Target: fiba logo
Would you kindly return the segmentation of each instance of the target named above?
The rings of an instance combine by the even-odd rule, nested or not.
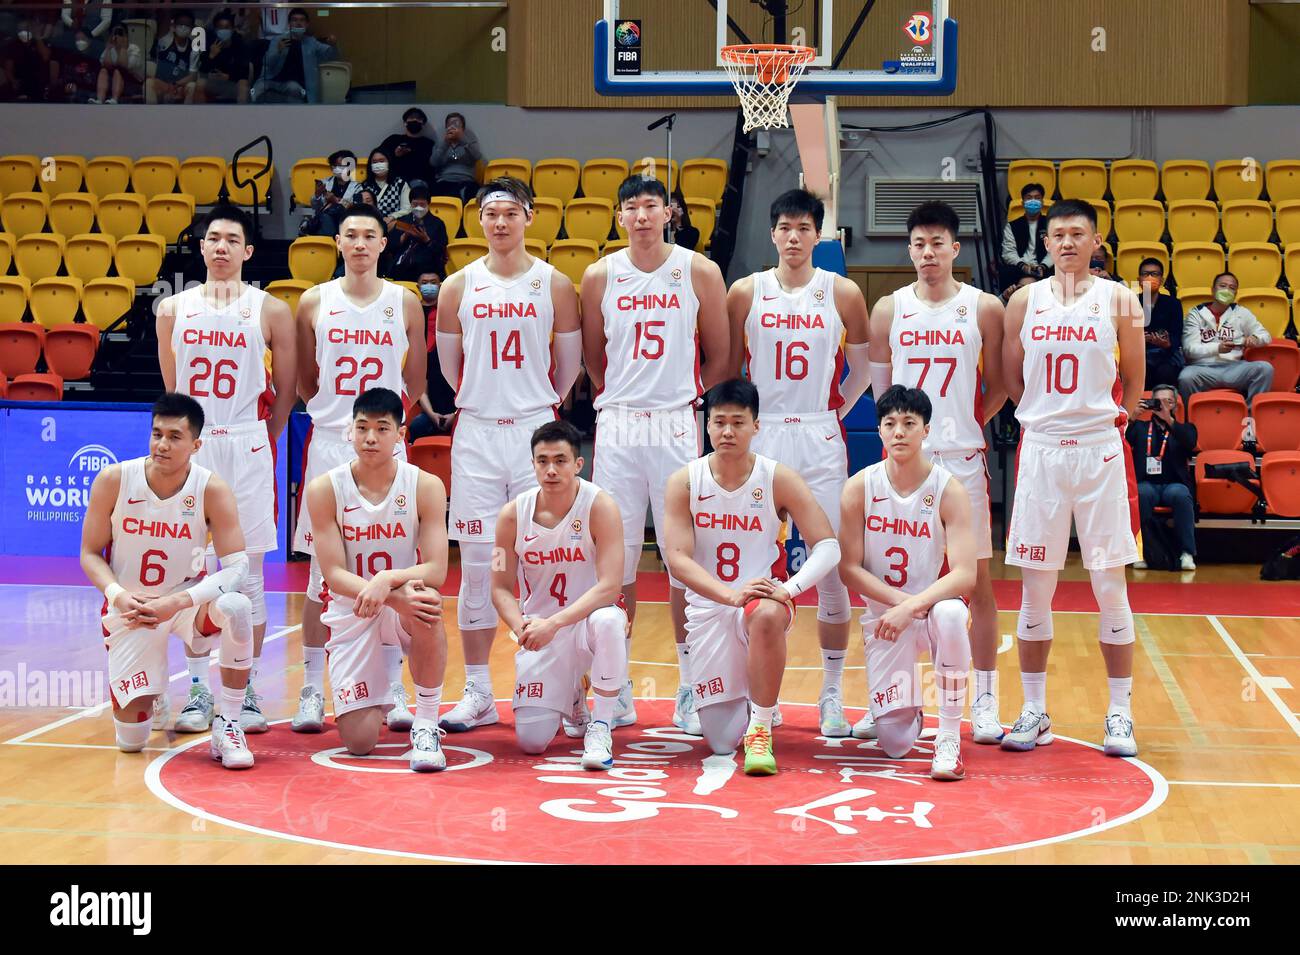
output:
[[[581,533],[582,529],[582,523],[581,519],[575,519],[572,523],[572,529],[575,534]]]
[[[641,38],[639,24],[633,21],[620,21],[615,28],[615,41],[618,46],[625,47],[632,47],[639,46]]]
[[[763,489],[760,487],[753,489],[752,494],[753,500],[760,503],[763,499]]]
[[[61,473],[49,474],[27,473],[26,478],[26,497],[29,508],[28,519],[33,521],[50,522],[79,521],[88,505],[91,486],[96,476],[111,465],[119,463],[116,454],[101,444],[89,444],[79,448],[71,455]],[[50,507],[55,510],[37,510]]]
[[[816,302],[820,303],[824,301],[825,295],[824,290],[818,288],[813,294],[813,298]]]
[[[905,32],[916,44],[929,44],[933,38],[931,16],[924,12],[917,12],[910,17],[903,28]]]
[[[405,508],[407,502],[404,494],[398,494],[394,499],[394,503],[397,508]]]
[[[956,308],[956,314],[963,317],[967,314],[967,306],[961,305]]]
[[[187,510],[193,510],[196,505],[196,498],[192,495],[186,495],[182,501],[183,508]]]
[[[542,286],[541,280],[536,278],[531,281],[530,285],[533,290],[540,290]]]
[[[934,503],[934,494],[926,494],[923,498],[922,502],[924,507],[929,508],[933,507]]]
[[[240,314],[242,318],[246,320],[251,317],[251,309],[245,307],[240,310]]]
[[[393,307],[389,306],[384,308],[383,312],[386,317],[390,318],[394,316],[394,312]]]

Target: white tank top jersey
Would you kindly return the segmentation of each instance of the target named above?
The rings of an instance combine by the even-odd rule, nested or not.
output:
[[[270,375],[265,366],[266,343],[262,331],[262,308],[267,293],[244,283],[241,293],[224,307],[215,309],[205,300],[201,285],[182,291],[175,298],[175,318],[171,340],[174,353],[177,390],[194,398],[204,410],[205,425],[228,426],[253,423],[259,420],[259,401],[270,389]]]
[[[1049,278],[1031,284],[1021,338],[1024,349],[1024,392],[1015,414],[1025,431],[1048,435],[1080,435],[1117,427],[1123,411],[1119,401],[1123,393],[1116,362],[1117,336],[1111,314],[1117,282],[1094,278],[1090,287],[1067,309],[1053,295]]]
[[[591,531],[591,509],[600,489],[593,483],[580,479],[578,493],[571,509],[554,528],[543,527],[533,521],[540,488],[526,491],[516,499],[517,528],[515,541],[522,614],[545,618],[553,615],[594,587],[598,578],[595,546]]]
[[[890,331],[892,383],[923,390],[932,403],[931,431],[924,444],[925,451],[966,451],[986,448],[983,423],[982,380],[980,370],[982,343],[977,314],[980,289],[961,283],[957,295],[939,306],[932,306],[918,298],[912,284],[893,292],[894,313]]]
[[[906,497],[900,496],[889,481],[884,460],[864,469],[864,567],[872,575],[910,595],[922,592],[947,572],[946,540],[939,514],[942,494],[952,475],[938,464],[932,464],[930,473],[917,489]],[[868,599],[868,615],[876,618],[890,608]]]
[[[329,474],[336,500],[336,520],[343,539],[345,554],[345,569],[367,580],[384,570],[409,568],[419,562],[417,557],[419,532],[417,493],[419,470],[416,466],[398,460],[396,475],[385,499],[376,505],[364,498],[357,486],[349,463],[330,469]]]
[[[762,409],[791,414],[808,414],[840,408],[845,402],[838,388],[844,365],[844,326],[834,303],[834,274],[817,268],[809,284],[792,292],[783,291],[774,269],[754,274],[752,304],[745,322],[746,358],[750,380],[759,390]]]
[[[316,358],[319,368],[319,390],[306,405],[314,428],[344,429],[351,423],[353,402],[362,392],[375,387],[385,387],[400,395],[404,394],[402,367],[408,346],[403,309],[404,287],[385,281],[378,297],[364,308],[358,308],[342,293],[341,278],[319,285],[320,299],[316,322]]]
[[[721,583],[738,586],[757,577],[784,577],[784,524],[778,517],[774,502],[773,483],[776,461],[755,453],[753,468],[747,481],[739,488],[728,492],[718,485],[710,470],[711,453],[688,464],[690,505],[694,536],[694,559]],[[696,605],[712,603],[688,590],[688,601]]]
[[[667,410],[691,404],[702,394],[697,330],[698,302],[693,286],[691,266],[694,253],[685,247],[673,246],[665,262],[655,272],[643,272],[633,265],[625,248],[607,256],[606,289],[601,306],[607,343],[604,386],[593,402],[597,410],[607,406],[620,406],[643,411]]]
[[[208,533],[204,504],[205,491],[212,472],[191,461],[189,473],[180,491],[166,500],[160,500],[149,486],[145,474],[146,456],[121,462],[119,493],[111,517],[112,541],[108,562],[118,584],[130,591],[154,597],[163,596],[182,590],[203,572]]]
[[[494,275],[487,267],[484,257],[465,267],[464,291],[458,313],[462,332],[463,360],[460,385],[455,398],[457,407],[475,416],[490,417],[526,415],[554,407],[560,402],[551,377],[554,371],[551,347],[554,319],[551,285],[553,266],[538,258],[527,272],[509,283]]]

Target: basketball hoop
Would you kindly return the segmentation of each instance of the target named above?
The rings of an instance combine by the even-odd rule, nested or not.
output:
[[[781,44],[724,45],[721,50],[721,58],[742,105],[744,132],[759,128],[789,127],[788,102],[793,88],[816,53],[813,48]]]

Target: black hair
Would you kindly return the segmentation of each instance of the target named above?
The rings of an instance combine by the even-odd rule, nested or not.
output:
[[[402,114],[402,119],[404,123],[408,121],[412,118],[418,118],[422,123],[427,124],[428,120],[425,112],[417,107],[411,107]]]
[[[195,21],[194,13],[184,8],[172,11],[171,16],[173,21],[180,17],[187,17],[190,21],[192,25]]]
[[[459,119],[461,122],[461,126],[467,128],[467,121],[464,115],[459,112],[449,112],[444,119],[444,129],[446,124],[446,123],[454,117]]]
[[[363,392],[355,399],[352,409],[353,419],[362,414],[372,417],[390,417],[399,428],[404,421],[405,409],[402,400],[394,391],[381,387],[374,387]]]
[[[242,208],[230,203],[219,203],[204,215],[201,221],[201,227],[197,234],[200,238],[204,237],[215,221],[230,221],[238,224],[242,232],[245,245],[251,244],[253,236],[253,220]]]
[[[721,406],[738,406],[749,409],[756,420],[758,418],[760,405],[758,389],[747,379],[731,379],[719,383],[708,390],[703,397],[704,415],[706,422],[714,409]]]
[[[1214,277],[1211,284],[1212,289],[1219,279],[1225,276],[1232,277],[1240,286],[1240,281],[1236,275],[1230,271],[1225,270]]]
[[[152,419],[181,417],[186,418],[194,437],[198,438],[202,432],[205,418],[201,405],[189,395],[175,392],[164,392],[154,403],[151,410]]]
[[[941,201],[925,201],[912,210],[907,219],[906,226],[909,236],[913,229],[923,226],[938,226],[948,231],[953,240],[957,239],[960,227],[959,214],[949,205]]]
[[[392,158],[387,151],[381,146],[375,146],[367,153],[367,164],[373,163],[374,157],[377,154],[381,155],[383,159],[391,164]]]
[[[1164,390],[1168,390],[1174,393],[1175,399],[1177,399],[1178,393],[1178,389],[1175,385],[1167,383],[1160,383],[1153,386],[1151,390],[1152,397],[1154,397],[1157,392]]]
[[[780,216],[784,215],[793,220],[805,216],[810,216],[819,235],[824,221],[824,203],[817,196],[805,189],[792,189],[781,194],[770,205],[770,218],[771,228],[775,229]]]
[[[385,235],[387,231],[387,224],[383,216],[376,207],[356,202],[345,209],[339,219],[339,234],[342,234],[343,222],[347,219],[353,217],[363,217],[372,219],[378,224],[380,236]]]
[[[1046,196],[1045,187],[1040,183],[1034,182],[1030,182],[1023,185],[1020,193],[1022,201],[1030,191],[1036,191],[1042,193],[1045,200]]]
[[[479,190],[476,197],[478,202],[481,206],[486,196],[495,191],[504,191],[515,197],[527,208],[531,208],[533,204],[533,192],[526,183],[517,178],[509,176],[502,176],[487,181]]]
[[[292,8],[289,12],[286,22],[296,15],[300,15],[309,20],[309,16],[305,8]]]
[[[1139,275],[1143,268],[1149,265],[1154,265],[1160,269],[1161,276],[1163,277],[1165,270],[1164,266],[1160,259],[1153,257],[1145,257],[1139,264],[1138,269]]]
[[[1056,219],[1079,217],[1087,218],[1095,232],[1097,227],[1097,214],[1095,208],[1087,201],[1075,199],[1064,199],[1052,205],[1046,216],[1046,222],[1049,229],[1052,221]]]
[[[917,388],[910,388],[897,384],[887,389],[876,402],[877,419],[882,422],[889,414],[910,413],[920,416],[925,424],[929,424],[932,413],[932,404],[925,392]]]
[[[225,9],[218,11],[212,18],[213,25],[222,20],[228,20],[233,26],[235,19],[233,12],[230,8],[225,8]]]
[[[414,201],[417,199],[422,199],[428,201],[431,197],[431,193],[429,187],[417,181],[418,184],[411,185],[409,189],[409,201]]]
[[[348,149],[340,149],[330,154],[327,161],[332,167],[338,161],[345,159],[352,159],[355,166],[356,157],[355,153]]]
[[[565,442],[570,445],[575,459],[580,455],[582,435],[576,427],[567,421],[561,420],[555,420],[544,423],[533,432],[531,439],[530,450],[534,451],[540,443]]]
[[[653,177],[644,177],[639,174],[632,174],[620,184],[617,194],[618,206],[640,196],[654,196],[660,199],[663,205],[667,206],[669,202],[668,192],[663,182]]]

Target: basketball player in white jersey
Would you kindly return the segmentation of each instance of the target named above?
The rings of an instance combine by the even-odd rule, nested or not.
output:
[[[581,336],[574,285],[565,275],[525,250],[525,231],[533,216],[533,196],[526,183],[505,176],[486,183],[478,192],[479,216],[489,248],[488,254],[447,278],[440,291],[436,333],[439,364],[447,381],[456,390],[457,420],[452,448],[452,506],[449,532],[459,543],[462,574],[456,612],[467,667],[463,699],[442,718],[441,727],[457,733],[498,721],[488,661],[499,618],[491,594],[495,524],[502,507],[536,483],[528,448],[532,432],[542,423],[555,420],[556,408],[575,382],[581,363]]]
[[[206,267],[205,283],[160,300],[156,321],[160,368],[167,391],[191,395],[204,410],[205,431],[194,461],[219,475],[235,493],[250,566],[241,591],[251,600],[254,631],[254,653],[240,722],[246,732],[259,733],[269,729],[252,689],[267,625],[263,562],[266,553],[276,549],[278,487],[275,480],[275,448],[297,400],[295,340],[292,313],[285,303],[242,281],[242,266],[253,255],[251,218],[237,206],[217,205],[198,226],[200,251]],[[200,732],[209,728],[214,701],[208,683],[210,665],[206,656],[190,657],[191,696],[175,723],[177,732]]]
[[[769,776],[777,771],[772,738],[772,723],[786,662],[786,636],[794,618],[793,599],[836,571],[841,549],[810,489],[792,468],[749,450],[759,427],[759,394],[753,383],[737,378],[714,386],[704,397],[704,414],[713,451],[671,475],[665,494],[667,532],[666,551],[671,572],[688,588],[687,629],[691,678],[702,736],[716,755],[730,755],[743,741],[745,773]],[[782,584],[784,521],[792,517],[808,541],[809,555],[797,574]]]
[[[90,582],[105,593],[102,627],[107,652],[116,743],[123,752],[140,752],[148,740],[154,700],[168,688],[167,639],[177,634],[191,652],[203,654],[218,646],[222,686],[218,712],[212,727],[210,755],[228,769],[250,768],[254,762],[239,721],[253,652],[251,601],[239,590],[249,569],[235,495],[222,479],[193,460],[202,442],[203,409],[189,396],[167,392],[154,405],[149,456],[113,464],[96,477],[82,528],[81,565]],[[222,569],[204,576],[204,557],[210,534]]]
[[[840,574],[851,591],[864,595],[868,608],[862,619],[874,737],[887,756],[901,760],[911,749],[923,726],[922,695],[916,669],[921,651],[931,654],[940,696],[938,732],[931,769],[932,779],[954,781],[964,778],[959,736],[970,659],[968,598],[976,579],[976,554],[969,497],[960,479],[924,454],[924,439],[930,430],[932,407],[923,390],[894,384],[877,398],[879,430],[887,457],[853,476],[845,487],[842,499]]]
[[[342,742],[353,755],[366,755],[374,749],[387,711],[396,705],[388,688],[387,647],[396,646],[409,656],[416,693],[416,712],[411,727],[410,767],[418,773],[446,768],[437,722],[446,657],[446,640],[441,621],[441,588],[447,570],[446,495],[441,480],[396,457],[396,445],[405,438],[403,401],[395,391],[375,387],[362,393],[353,403],[352,442],[356,458],[311,481],[306,490],[306,504],[312,514],[316,552],[327,586],[326,606],[320,619],[329,632],[328,663],[335,719]]]
[[[1004,737],[998,711],[997,652],[999,633],[989,563],[992,556],[991,518],[984,428],[1007,400],[1001,368],[1004,312],[999,299],[953,278],[953,264],[961,250],[958,214],[944,202],[924,202],[913,210],[908,219],[909,251],[918,281],[878,300],[871,313],[872,391],[879,397],[893,384],[924,390],[934,411],[924,443],[925,455],[959,479],[970,497],[978,573],[971,599],[971,646],[976,684],[971,710],[972,737],[976,743],[995,744]],[[871,738],[870,711],[855,729],[861,738]]]
[[[628,236],[629,247],[603,257],[586,270],[581,287],[583,342],[586,369],[596,394],[597,423],[592,481],[614,497],[623,520],[625,556],[622,590],[630,616],[635,619],[637,570],[644,542],[646,509],[649,504],[662,557],[665,542],[664,487],[670,475],[700,455],[701,443],[695,408],[701,392],[728,377],[730,359],[725,284],[717,264],[692,250],[665,242],[664,229],[672,214],[663,182],[634,175],[619,185],[617,214]],[[673,723],[689,732],[698,732],[686,646],[686,590],[669,567],[669,602],[679,662],[679,686]],[[621,694],[616,726],[632,725],[636,720],[630,681]]]
[[[623,562],[622,520],[612,496],[581,478],[580,432],[566,421],[553,421],[539,427],[530,438],[536,485],[503,507],[496,523],[496,548],[500,557],[493,569],[493,600],[500,615],[516,636],[514,712],[517,741],[526,754],[545,752],[565,717],[585,728],[583,767],[591,771],[612,769],[612,728],[618,697],[627,679],[626,635],[629,619],[620,605]],[[589,669],[595,697],[594,721],[586,708],[583,679]]]
[[[1131,756],[1137,753],[1131,709],[1134,627],[1124,567],[1136,561],[1137,493],[1129,447],[1122,434],[1143,393],[1145,374],[1144,314],[1137,296],[1121,284],[1090,274],[1091,255],[1100,245],[1094,209],[1088,203],[1065,199],[1053,205],[1046,218],[1046,244],[1055,264],[1056,274],[1017,291],[1008,303],[1003,351],[1008,387],[1022,429],[1013,512],[1008,535],[1006,563],[1021,568],[1023,587],[1017,634],[1025,701],[1020,716],[1001,743],[1004,749],[1025,751],[1053,741],[1046,703],[1046,669],[1053,631],[1051,608],[1058,575],[1066,560],[1073,517],[1083,558],[1100,611],[1099,640],[1108,675],[1110,699],[1104,723],[1104,749],[1108,755]]]
[[[314,554],[311,513],[301,503],[309,482],[357,456],[351,438],[353,400],[367,390],[382,386],[415,403],[426,386],[426,319],[415,293],[378,277],[378,260],[386,244],[384,219],[373,206],[353,205],[343,212],[336,241],[344,264],[344,276],[305,291],[297,310],[298,391],[313,421],[305,447],[294,550]],[[323,684],[327,631],[320,621],[325,586],[318,561],[313,558],[302,620],[304,655],[304,684],[291,728],[297,732],[322,732],[324,717]],[[401,652],[397,645],[387,645],[389,692],[394,704],[387,715],[390,729],[410,729],[411,719],[401,675]],[[405,461],[405,444],[397,441],[393,453]]]
[[[838,528],[840,496],[848,476],[848,459],[841,422],[869,385],[867,308],[861,291],[853,280],[813,267],[812,256],[820,236],[824,213],[823,202],[806,190],[794,189],[779,195],[770,208],[771,236],[779,257],[776,268],[741,278],[728,293],[733,367],[739,372],[747,362],[749,379],[757,386],[764,409],[752,450],[790,466],[808,485],[835,532]],[[818,585],[818,635],[824,664],[819,704],[821,734],[832,737],[848,737],[851,729],[843,714],[842,681],[851,614],[848,592],[837,574],[828,574]],[[840,379],[846,355],[850,373],[841,386]]]

